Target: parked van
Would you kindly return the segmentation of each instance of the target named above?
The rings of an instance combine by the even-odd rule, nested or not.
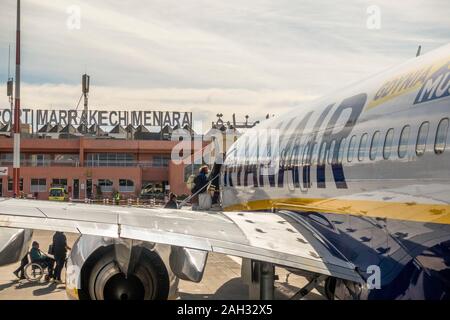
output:
[[[64,188],[56,187],[52,188],[50,188],[49,193],[49,200],[52,201],[65,201],[67,198],[67,194]]]

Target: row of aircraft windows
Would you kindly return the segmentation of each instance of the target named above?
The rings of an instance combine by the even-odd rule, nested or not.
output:
[[[359,139],[355,134],[351,137],[347,145],[347,139],[342,139],[340,143],[337,162],[342,163],[346,155],[347,162],[364,161],[368,156],[371,161],[375,160],[379,157],[381,152],[384,159],[388,160],[397,152],[398,158],[402,159],[406,157],[408,150],[411,132],[411,126],[407,125],[402,128],[398,145],[394,145],[394,129],[390,128],[382,138],[381,131],[376,131],[371,137],[365,132]],[[439,124],[434,139],[434,150],[436,154],[441,154],[445,151],[449,126],[449,118],[443,118]],[[417,156],[422,156],[425,152],[429,134],[430,124],[428,121],[421,124],[415,143],[415,151]],[[330,164],[334,162],[333,156],[336,145],[336,141],[332,141],[331,145],[327,149],[326,142],[322,143],[318,160],[318,164],[325,164],[326,161]],[[308,150],[305,150],[306,155],[304,155],[303,163],[308,162],[307,157]],[[314,154],[318,151],[314,150],[312,154]],[[318,147],[315,144],[314,148]]]
[[[360,139],[357,157],[359,161],[364,161],[367,155],[368,150],[370,160],[376,160],[382,150],[382,155],[385,160],[389,160],[393,155],[396,149],[398,158],[402,159],[406,157],[408,150],[411,133],[411,126],[407,125],[402,128],[399,140],[398,145],[394,145],[394,128],[389,129],[384,137],[382,137],[380,131],[376,131],[372,136],[370,142],[368,133],[363,134]],[[445,118],[440,121],[434,137],[434,150],[436,154],[441,154],[445,151],[449,126],[449,119]],[[421,123],[415,142],[415,154],[420,157],[425,153],[429,134],[430,124],[428,121]],[[356,151],[357,137],[352,135],[348,146],[347,161],[352,162],[356,156]],[[339,161],[342,162],[345,150],[339,150]],[[340,148],[344,149],[346,143],[342,143]],[[332,159],[328,160],[331,164]]]
[[[394,128],[389,128],[383,137],[380,131],[376,131],[370,138],[368,133],[364,133],[360,138],[354,135],[349,139],[343,138],[338,145],[334,139],[328,147],[325,141],[320,146],[315,142],[311,153],[310,144],[306,145],[302,153],[300,160],[300,145],[295,145],[291,151],[286,151],[282,157],[281,165],[292,165],[301,160],[302,165],[308,165],[317,160],[318,164],[332,163],[337,162],[342,163],[345,159],[350,163],[356,161],[364,161],[368,156],[370,160],[376,160],[380,155],[386,160],[391,159],[396,152],[400,160],[406,157],[408,151],[411,133],[411,126],[407,125],[402,128],[398,145],[394,145]],[[434,153],[441,154],[445,151],[449,126],[449,119],[445,118],[440,121],[435,134],[434,141]],[[415,143],[415,153],[419,157],[425,153],[429,134],[430,124],[427,120],[421,124],[418,133]],[[339,149],[336,160],[334,156],[336,147],[340,148]]]

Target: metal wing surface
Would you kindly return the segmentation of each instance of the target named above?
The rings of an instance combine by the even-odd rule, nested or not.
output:
[[[9,199],[0,199],[0,227],[23,229],[58,231],[116,238],[132,239],[189,248],[211,252],[215,252],[272,263],[282,266],[295,268],[355,281],[362,281],[353,264],[331,253],[331,249],[326,242],[300,221],[284,213],[240,212],[202,212],[187,210],[153,209],[129,207],[92,205]]]

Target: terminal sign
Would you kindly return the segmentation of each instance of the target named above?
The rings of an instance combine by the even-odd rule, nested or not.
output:
[[[6,167],[0,167],[0,177],[7,176],[8,176],[8,168]]]
[[[152,111],[116,111],[94,110],[89,110],[87,114],[82,110],[51,110],[29,109],[21,109],[21,119],[22,123],[32,125],[36,130],[42,126],[49,124],[52,125],[60,125],[65,126],[69,125],[76,126],[81,125],[85,118],[88,126],[97,125],[101,127],[111,126],[112,127],[119,125],[125,127],[129,125],[135,126],[156,127],[163,127],[167,125],[171,127],[179,126],[183,127],[187,125],[192,127],[192,113],[188,112]],[[8,124],[11,120],[11,109],[0,109],[0,122]]]

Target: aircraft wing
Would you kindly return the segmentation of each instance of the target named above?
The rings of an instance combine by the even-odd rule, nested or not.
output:
[[[116,238],[132,239],[189,248],[211,252],[215,252],[272,263],[282,266],[289,267],[360,282],[362,281],[353,264],[331,253],[332,249],[316,234],[300,221],[282,213],[240,212],[201,212],[188,210],[152,209],[128,207],[92,205],[9,199],[0,199],[0,227],[40,230],[58,231]]]

